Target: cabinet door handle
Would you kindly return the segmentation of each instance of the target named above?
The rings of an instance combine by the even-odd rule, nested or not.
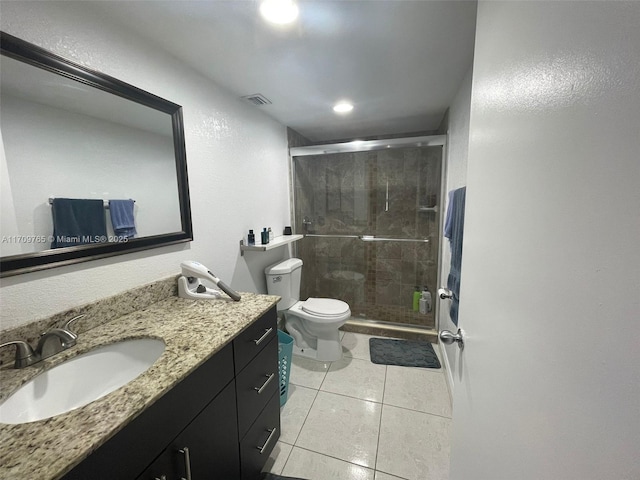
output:
[[[256,340],[254,339],[255,344],[258,345],[264,341],[267,336],[273,331],[273,328],[271,327],[267,328],[264,333],[259,339]]]
[[[189,448],[187,447],[183,447],[185,448],[179,450],[180,453],[184,454],[185,466],[186,474],[186,478],[180,479],[183,480],[192,480],[191,471],[190,457]]]
[[[270,432],[269,436],[265,442],[262,447],[256,447],[260,452],[260,454],[264,454],[263,453],[272,439],[275,434],[277,430],[275,427],[271,430],[267,429],[266,431]]]
[[[264,376],[268,378],[267,379],[263,384],[261,387],[254,387],[254,391],[255,389],[257,392],[257,394],[261,394],[262,392],[266,387],[273,379],[275,377],[275,373],[271,373],[273,374],[267,375]]]
[[[153,480],[167,480],[166,475],[161,475],[161,477],[155,477],[155,479]]]

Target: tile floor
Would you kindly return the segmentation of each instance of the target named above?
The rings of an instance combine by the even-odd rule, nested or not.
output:
[[[335,362],[322,363],[299,357],[293,357],[288,401],[281,409],[281,436],[265,469],[276,474],[313,480],[447,480],[449,471],[451,408],[444,370],[379,365],[371,363],[369,355],[369,334],[343,333],[343,359]]]

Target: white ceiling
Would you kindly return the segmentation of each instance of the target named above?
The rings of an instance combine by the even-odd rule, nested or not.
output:
[[[476,11],[476,1],[444,0],[377,0],[355,1],[299,0],[299,19],[289,28],[279,28],[266,24],[258,14],[258,1],[246,0],[223,1],[155,0],[151,1],[95,2],[100,14],[132,29],[190,65],[239,97],[259,93],[268,98],[273,104],[256,107],[314,141],[321,141],[436,129],[472,62]],[[338,116],[332,110],[332,104],[341,99],[350,99],[356,107],[350,115]]]

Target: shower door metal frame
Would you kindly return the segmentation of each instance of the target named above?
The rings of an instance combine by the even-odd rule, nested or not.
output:
[[[294,231],[297,231],[295,212],[296,199],[295,192],[295,166],[294,157],[332,154],[339,153],[351,153],[412,147],[442,146],[440,190],[440,211],[438,231],[443,232],[445,211],[443,209],[446,197],[446,184],[448,135],[434,135],[429,136],[408,137],[374,140],[356,140],[349,142],[326,144],[289,148],[290,186],[292,204],[291,205],[291,215]],[[439,312],[440,304],[436,297],[437,291],[432,293],[435,325],[434,329],[424,326],[403,324],[369,319],[365,320],[357,319],[357,323],[369,325],[375,328],[388,328],[399,332],[403,330],[412,331],[421,331],[428,335],[437,337],[439,329]],[[321,237],[325,238],[336,237],[348,237],[359,238],[364,241],[403,240],[397,239],[378,238],[369,236],[354,236],[309,234],[304,236]],[[437,285],[441,285],[442,253],[444,243],[441,237],[439,244],[437,259]],[[297,245],[294,244],[294,251],[297,255]],[[417,239],[412,241],[424,241]]]

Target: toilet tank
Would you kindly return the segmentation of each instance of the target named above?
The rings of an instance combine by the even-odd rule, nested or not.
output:
[[[281,296],[281,300],[278,302],[277,309],[279,311],[285,310],[291,308],[299,299],[300,294],[301,268],[303,264],[302,260],[295,258],[290,258],[267,267],[265,270],[268,294]]]

